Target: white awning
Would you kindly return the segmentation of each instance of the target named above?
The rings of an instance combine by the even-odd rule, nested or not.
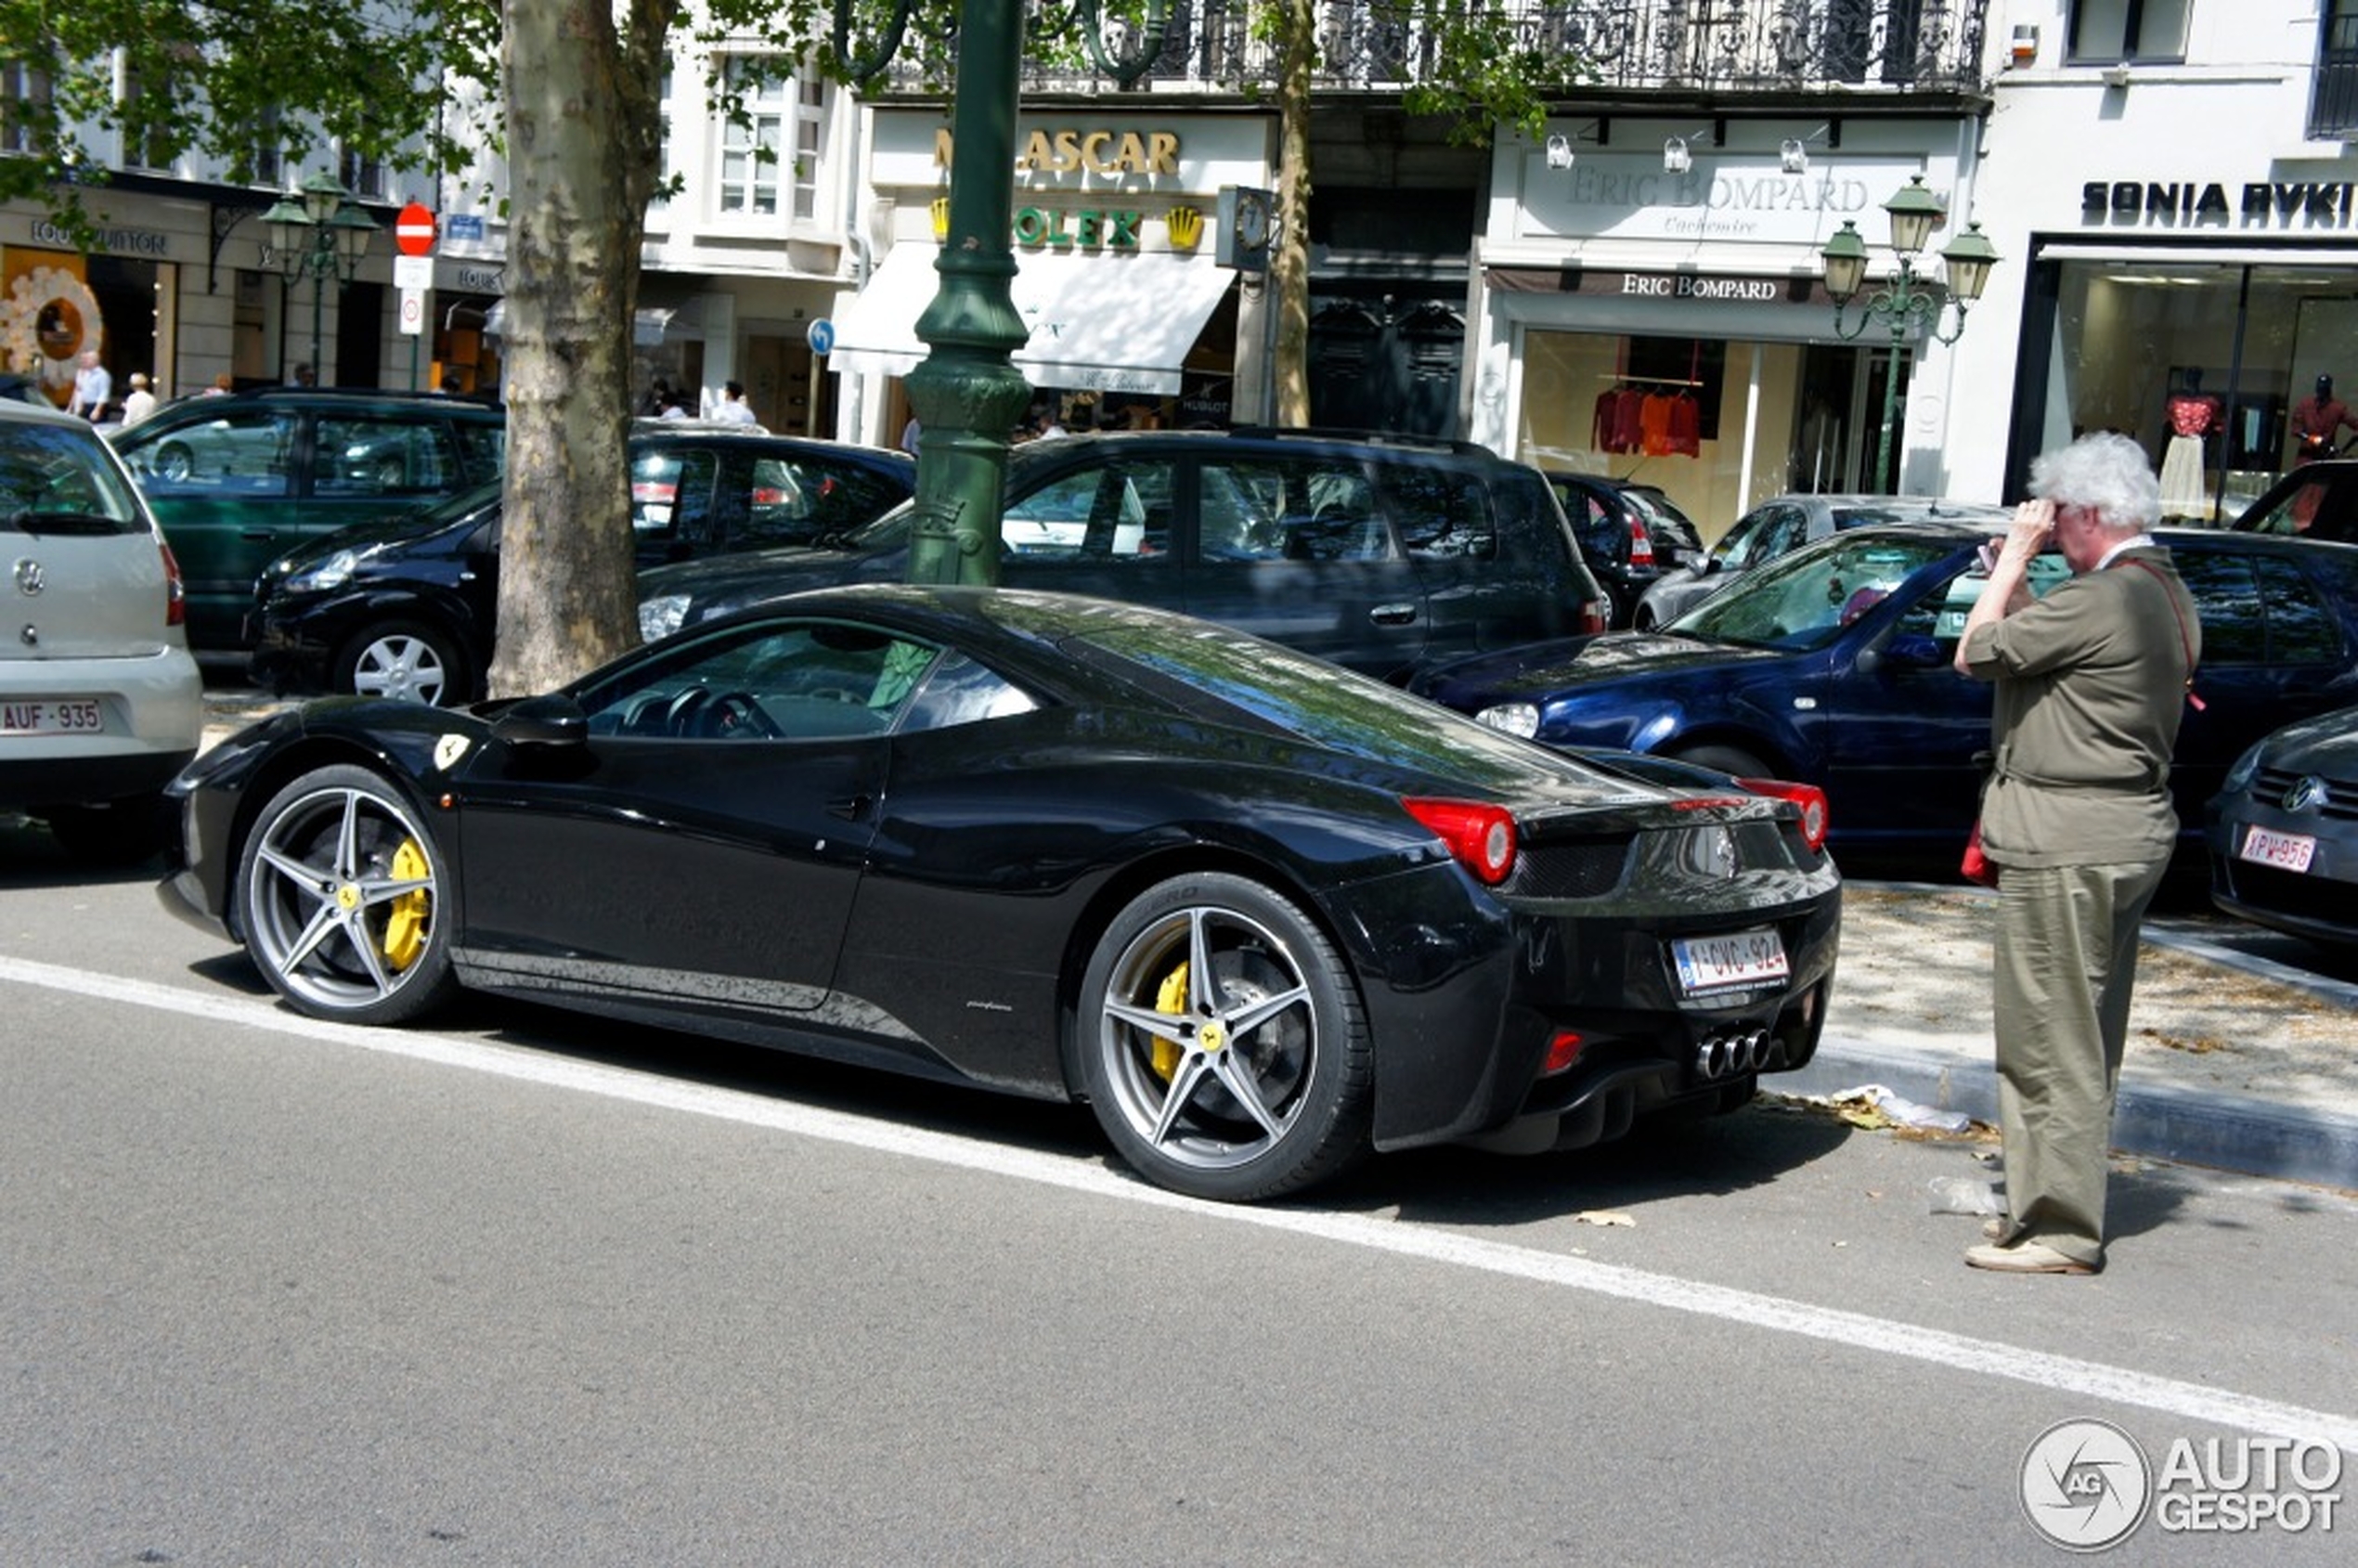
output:
[[[1169,395],[1180,392],[1182,362],[1228,287],[1232,273],[1203,253],[1020,252],[1011,291],[1014,305],[1030,328],[1030,339],[1012,355],[1016,364],[1036,386]],[[915,332],[918,317],[938,293],[937,248],[903,242],[891,252],[836,324],[829,368],[849,373],[909,374],[929,351]]]

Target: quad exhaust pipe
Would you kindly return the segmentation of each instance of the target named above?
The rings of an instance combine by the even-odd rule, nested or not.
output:
[[[1696,1076],[1707,1081],[1715,1081],[1765,1069],[1778,1043],[1766,1028],[1709,1037],[1698,1043],[1693,1062]]]

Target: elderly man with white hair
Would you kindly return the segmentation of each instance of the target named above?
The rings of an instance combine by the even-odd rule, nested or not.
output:
[[[1965,1256],[1969,1266],[2003,1272],[2088,1275],[2103,1267],[2110,1122],[2125,1043],[2141,923],[2174,848],[2178,825],[2168,786],[2170,762],[2201,647],[2196,608],[2164,550],[2145,532],[2159,517],[2159,486],[2143,449],[2125,435],[2092,434],[2034,460],[2030,499],[2018,508],[1960,640],[1955,663],[1962,673],[1994,684],[1994,768],[1982,802],[1982,848],[2000,876],[1994,945],[1993,1019],[2008,1212]],[[2030,559],[2052,545],[2073,574],[2036,600],[2026,588]]]

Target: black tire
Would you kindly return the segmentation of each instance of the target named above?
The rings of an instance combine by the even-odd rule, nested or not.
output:
[[[419,620],[399,620],[367,628],[351,638],[338,656],[332,679],[335,692],[416,701],[431,706],[457,706],[473,696],[473,664],[458,639],[444,628]]]
[[[299,1011],[317,1017],[369,1025],[397,1024],[425,1013],[456,993],[443,917],[446,874],[439,846],[399,789],[368,768],[337,764],[298,778],[274,796],[255,820],[240,858],[235,894],[239,928],[248,951],[270,985]]]
[[[1671,753],[1675,759],[1743,778],[1774,777],[1774,771],[1755,756],[1737,747],[1719,745],[1703,745]]]
[[[1292,902],[1260,884],[1228,874],[1199,873],[1167,880],[1134,900],[1107,927],[1085,970],[1078,1014],[1080,1070],[1093,1110],[1121,1156],[1152,1184],[1213,1200],[1248,1201],[1300,1190],[1336,1173],[1367,1149],[1369,1127],[1372,1050],[1361,999],[1339,952]]]
[[[185,483],[193,476],[196,465],[192,451],[180,442],[166,442],[157,449],[153,461],[154,472],[159,477],[174,483]]]
[[[163,846],[167,823],[162,794],[158,793],[106,803],[47,806],[36,809],[32,814],[44,821],[59,847],[77,863],[93,868],[120,868],[136,865],[153,857]]]

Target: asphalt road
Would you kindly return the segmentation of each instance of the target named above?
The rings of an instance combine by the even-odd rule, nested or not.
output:
[[[2056,1553],[2025,1517],[2021,1474],[2033,1442],[2064,1420],[2117,1422],[2161,1471],[2175,1444],[2278,1437],[2344,1499],[2343,1456],[2358,1453],[2358,1201],[2349,1195],[2157,1165],[2118,1174],[2112,1267],[2096,1279],[2000,1278],[1960,1266],[1976,1222],[1929,1212],[1936,1185],[1986,1178],[1982,1146],[1902,1137],[1773,1108],[1579,1156],[1519,1160],[1441,1150],[1383,1160],[1310,1202],[1252,1211],[1175,1200],[1130,1180],[1084,1115],[501,1004],[473,1004],[428,1030],[369,1031],[312,1026],[276,1005],[242,958],[158,910],[146,875],[91,882],[30,833],[0,827],[0,1563],[2026,1563]],[[2358,1518],[2320,1529],[2191,1534],[2147,1518],[2117,1562],[2346,1562]]]

